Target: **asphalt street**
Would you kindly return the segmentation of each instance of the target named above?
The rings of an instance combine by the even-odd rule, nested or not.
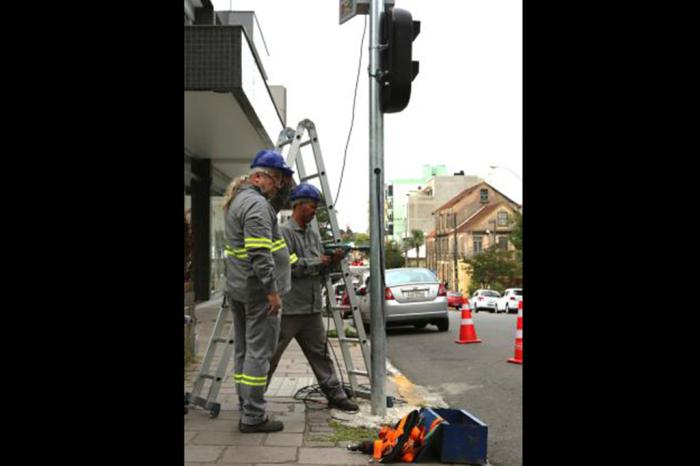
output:
[[[493,466],[517,466],[522,464],[522,365],[507,363],[507,359],[513,357],[517,314],[492,314],[487,312],[471,313],[478,338],[483,342],[472,344],[458,344],[461,312],[450,310],[450,329],[446,332],[438,332],[435,326],[430,325],[423,329],[408,327],[388,328],[387,350],[390,361],[407,377],[413,382],[440,394],[450,407],[464,409],[488,425],[488,444],[487,448],[489,461]]]

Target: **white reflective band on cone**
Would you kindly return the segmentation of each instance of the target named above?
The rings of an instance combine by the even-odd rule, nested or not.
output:
[[[471,319],[462,319],[461,322],[462,325],[468,324],[473,325],[473,320]]]
[[[521,339],[523,338],[522,329],[520,330],[516,330],[516,339]]]

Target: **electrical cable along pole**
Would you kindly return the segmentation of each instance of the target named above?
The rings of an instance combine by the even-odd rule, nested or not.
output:
[[[383,221],[383,187],[384,183],[383,168],[383,115],[380,110],[381,71],[379,66],[380,50],[380,22],[384,8],[383,0],[370,0],[369,83],[369,92],[370,106],[369,125],[370,179],[370,295],[371,363],[371,411],[373,415],[385,416],[386,412],[386,339],[384,309],[384,260],[382,249],[384,236]]]
[[[370,210],[370,281],[369,285],[371,342],[371,406],[373,415],[385,416],[387,399],[385,386],[386,380],[386,341],[384,299],[385,294],[384,271],[384,162],[383,113],[400,113],[408,104],[410,99],[411,83],[418,73],[420,63],[412,60],[412,43],[420,31],[420,21],[413,21],[409,11],[393,8],[394,0],[369,0],[369,8],[367,9],[368,0],[340,0],[340,25],[358,13],[370,15],[369,64],[369,176],[370,190],[369,194]]]

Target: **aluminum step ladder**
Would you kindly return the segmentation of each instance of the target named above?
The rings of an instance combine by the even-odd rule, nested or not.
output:
[[[185,406],[199,407],[209,411],[212,418],[217,417],[222,406],[216,400],[223,381],[227,372],[228,365],[231,360],[234,347],[234,331],[233,320],[226,320],[233,317],[225,294],[219,311],[214,328],[210,337],[205,356],[201,365],[191,393],[185,393]],[[217,352],[221,353],[215,372],[211,373],[210,368]],[[202,396],[206,380],[210,382],[206,396]],[[229,335],[224,335],[224,329],[226,323],[230,323]],[[222,351],[219,346],[223,345]]]
[[[321,280],[326,292],[326,307],[332,314],[347,374],[354,395],[364,398],[371,399],[371,393],[369,389],[361,387],[357,380],[358,375],[365,377],[370,381],[371,354],[367,337],[362,321],[359,309],[359,299],[355,292],[350,271],[346,259],[342,259],[339,264],[341,271],[324,275]],[[300,183],[318,178],[322,189],[324,201],[318,204],[317,210],[325,209],[328,215],[332,240],[323,242],[324,247],[336,245],[342,245],[333,199],[322,157],[318,136],[314,123],[307,119],[303,119],[298,125],[296,131],[288,127],[281,132],[275,148],[281,153],[284,146],[291,145],[286,158],[287,165],[296,168]],[[332,284],[332,278],[340,277],[345,285],[349,299],[350,306],[336,305]],[[305,168],[300,148],[311,144],[317,172],[307,173]],[[343,317],[344,312],[350,310],[358,336],[354,338],[345,336]],[[356,368],[352,360],[349,344],[360,344],[364,364],[364,368]],[[318,223],[315,216],[310,226],[320,235]],[[304,133],[308,133],[308,140],[302,141]],[[343,371],[339,366],[338,371]]]

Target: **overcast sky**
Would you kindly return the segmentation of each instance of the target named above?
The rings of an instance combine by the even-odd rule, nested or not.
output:
[[[410,102],[403,112],[384,115],[384,137],[385,183],[394,178],[415,178],[420,176],[422,164],[445,164],[450,173],[464,170],[465,174],[480,176],[517,202],[522,203],[522,181],[506,169],[489,169],[490,164],[506,167],[522,178],[522,0],[395,0],[395,7],[410,11],[414,20],[421,21],[421,32],[413,44],[413,59],[420,61],[420,73],[413,82]],[[353,99],[365,17],[367,26],[363,47],[354,122],[337,209],[341,228],[350,225],[354,231],[367,231],[369,186],[369,113],[368,74],[369,16],[359,15],[339,26],[339,0],[213,0],[215,10],[255,11],[269,52],[269,57],[256,27],[254,39],[268,76],[268,85],[284,85],[287,90],[287,125],[293,127],[306,117],[316,124],[333,196],[339,183],[344,151],[352,118]]]

